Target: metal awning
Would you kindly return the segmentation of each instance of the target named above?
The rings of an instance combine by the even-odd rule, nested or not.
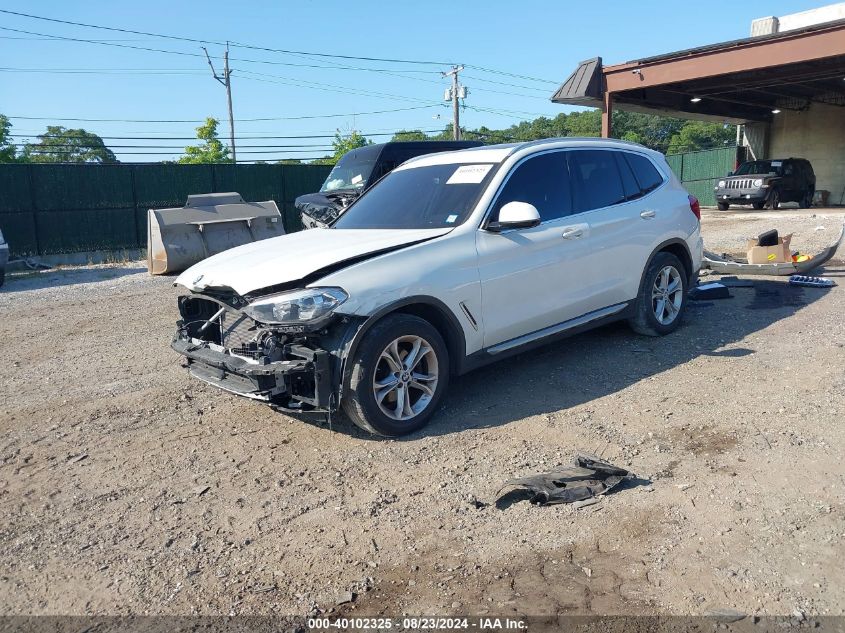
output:
[[[603,90],[602,61],[601,56],[587,60],[582,61],[576,69],[558,89],[552,97],[552,102],[593,107],[601,107]]]
[[[845,19],[766,36],[754,37],[675,52],[611,66],[602,66],[600,57],[583,62],[551,98],[561,104],[621,109],[697,119],[737,123],[772,120],[773,110],[805,110],[814,103],[845,107]],[[609,135],[610,118],[606,113],[603,122],[603,135]]]

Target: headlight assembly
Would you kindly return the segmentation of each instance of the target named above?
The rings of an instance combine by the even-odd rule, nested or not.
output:
[[[719,188],[723,188],[726,186],[726,182],[725,180],[722,180],[718,181],[718,186]]]
[[[755,179],[752,184],[755,187],[761,187],[763,184],[763,179]]]
[[[242,310],[256,321],[269,324],[294,324],[310,322],[324,317],[341,304],[348,298],[348,294],[340,288],[331,287],[321,288],[302,289],[264,297],[251,303]]]

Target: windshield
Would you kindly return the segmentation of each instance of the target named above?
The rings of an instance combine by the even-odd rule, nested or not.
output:
[[[381,180],[349,208],[332,227],[339,229],[412,229],[452,227],[463,223],[468,217],[495,170],[493,164],[446,164],[404,169],[392,172]]]
[[[350,154],[340,160],[331,171],[321,188],[319,191],[324,193],[342,189],[363,189],[375,165],[375,159],[371,160],[361,160]]]
[[[735,175],[763,175],[771,173],[779,173],[781,164],[781,161],[750,161],[742,164],[740,166],[735,173]]]

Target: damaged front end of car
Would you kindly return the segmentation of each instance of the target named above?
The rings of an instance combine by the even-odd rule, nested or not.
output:
[[[346,300],[347,294],[340,288],[303,288],[242,296],[227,288],[206,288],[199,292],[191,292],[178,298],[180,317],[171,347],[186,359],[186,366],[195,378],[235,394],[267,402],[277,408],[289,411],[334,411],[339,401],[342,352],[356,328],[350,317],[334,314],[334,309]]]

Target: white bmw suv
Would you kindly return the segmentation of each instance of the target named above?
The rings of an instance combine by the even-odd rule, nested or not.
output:
[[[181,317],[171,346],[186,358],[192,376],[234,393],[260,400],[287,411],[335,411],[341,406],[355,423],[373,433],[394,437],[419,429],[430,420],[447,390],[450,377],[553,339],[624,318],[638,334],[665,335],[677,328],[684,313],[687,290],[697,277],[702,253],[698,201],[684,190],[661,154],[632,143],[597,139],[554,139],[520,144],[492,146],[423,156],[406,162],[371,188],[330,228],[299,232],[234,248],[197,263],[175,281],[189,291],[178,299]]]

